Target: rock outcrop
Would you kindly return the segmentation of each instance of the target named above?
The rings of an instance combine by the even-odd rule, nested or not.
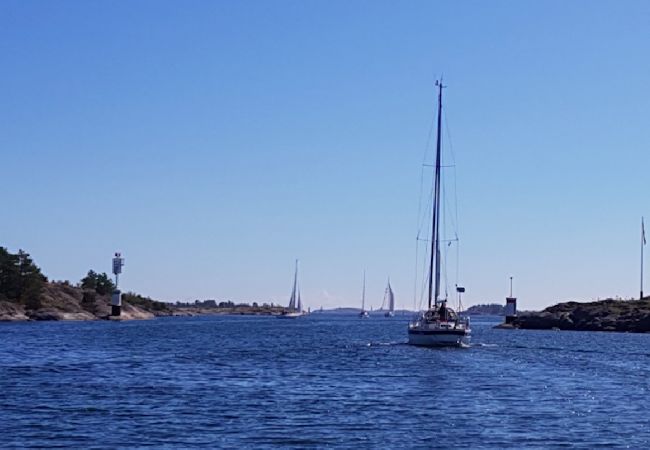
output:
[[[29,309],[23,304],[4,300],[0,302],[0,321],[16,321],[35,320],[39,321],[52,320],[87,320],[110,319],[110,295],[98,295],[95,291],[87,290],[65,283],[49,282],[44,284],[39,299],[40,306],[35,309]],[[141,305],[135,305],[123,300],[122,313],[118,320],[137,320],[150,319],[158,315],[171,315],[171,310],[164,306],[160,307],[161,303],[149,300]],[[157,311],[149,310],[146,305],[156,304]],[[139,300],[134,295],[130,297]]]
[[[25,313],[24,307],[22,305],[16,304],[6,301],[0,301],[0,321],[20,321],[29,320],[29,317]]]
[[[590,331],[646,332],[650,332],[650,297],[642,300],[606,300],[586,303],[572,302],[559,303],[540,312],[521,314],[513,323],[514,327],[522,329],[550,329]]]

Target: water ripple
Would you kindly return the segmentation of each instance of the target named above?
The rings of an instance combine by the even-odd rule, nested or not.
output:
[[[0,324],[0,337],[4,344],[0,353],[0,431],[4,447],[157,448],[225,447],[250,448],[350,448],[574,448],[650,447],[645,397],[650,387],[650,336],[633,334],[493,330],[490,322],[474,321],[473,344],[466,349],[426,349],[405,345],[406,321],[314,315],[303,320],[287,321],[261,317],[176,318],[124,323],[101,322]]]

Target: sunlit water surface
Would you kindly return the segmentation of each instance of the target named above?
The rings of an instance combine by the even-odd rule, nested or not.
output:
[[[405,345],[407,317],[358,319],[352,316],[316,314],[297,320],[281,320],[271,317],[225,317],[169,318],[119,323],[95,322],[0,323],[0,445],[11,447],[33,446],[96,447],[226,447],[249,448],[284,447],[430,448],[615,447],[650,448],[650,379],[650,335],[638,334],[492,330],[496,319],[474,319],[472,346],[467,349],[427,349]]]

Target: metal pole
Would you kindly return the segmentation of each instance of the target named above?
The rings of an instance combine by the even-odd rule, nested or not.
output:
[[[513,295],[513,278],[514,277],[510,276],[510,296],[512,299]]]

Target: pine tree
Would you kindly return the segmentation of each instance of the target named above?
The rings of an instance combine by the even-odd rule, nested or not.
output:
[[[98,274],[92,270],[89,270],[88,275],[81,280],[81,286],[82,288],[95,291],[98,295],[106,295],[111,293],[115,290],[115,286],[109,276],[105,273]]]
[[[6,248],[0,247],[0,295],[10,301],[20,302],[26,305],[28,309],[38,309],[41,305],[40,298],[44,283],[48,280],[34,263],[29,254],[22,250],[19,250],[18,254],[12,254]]]

